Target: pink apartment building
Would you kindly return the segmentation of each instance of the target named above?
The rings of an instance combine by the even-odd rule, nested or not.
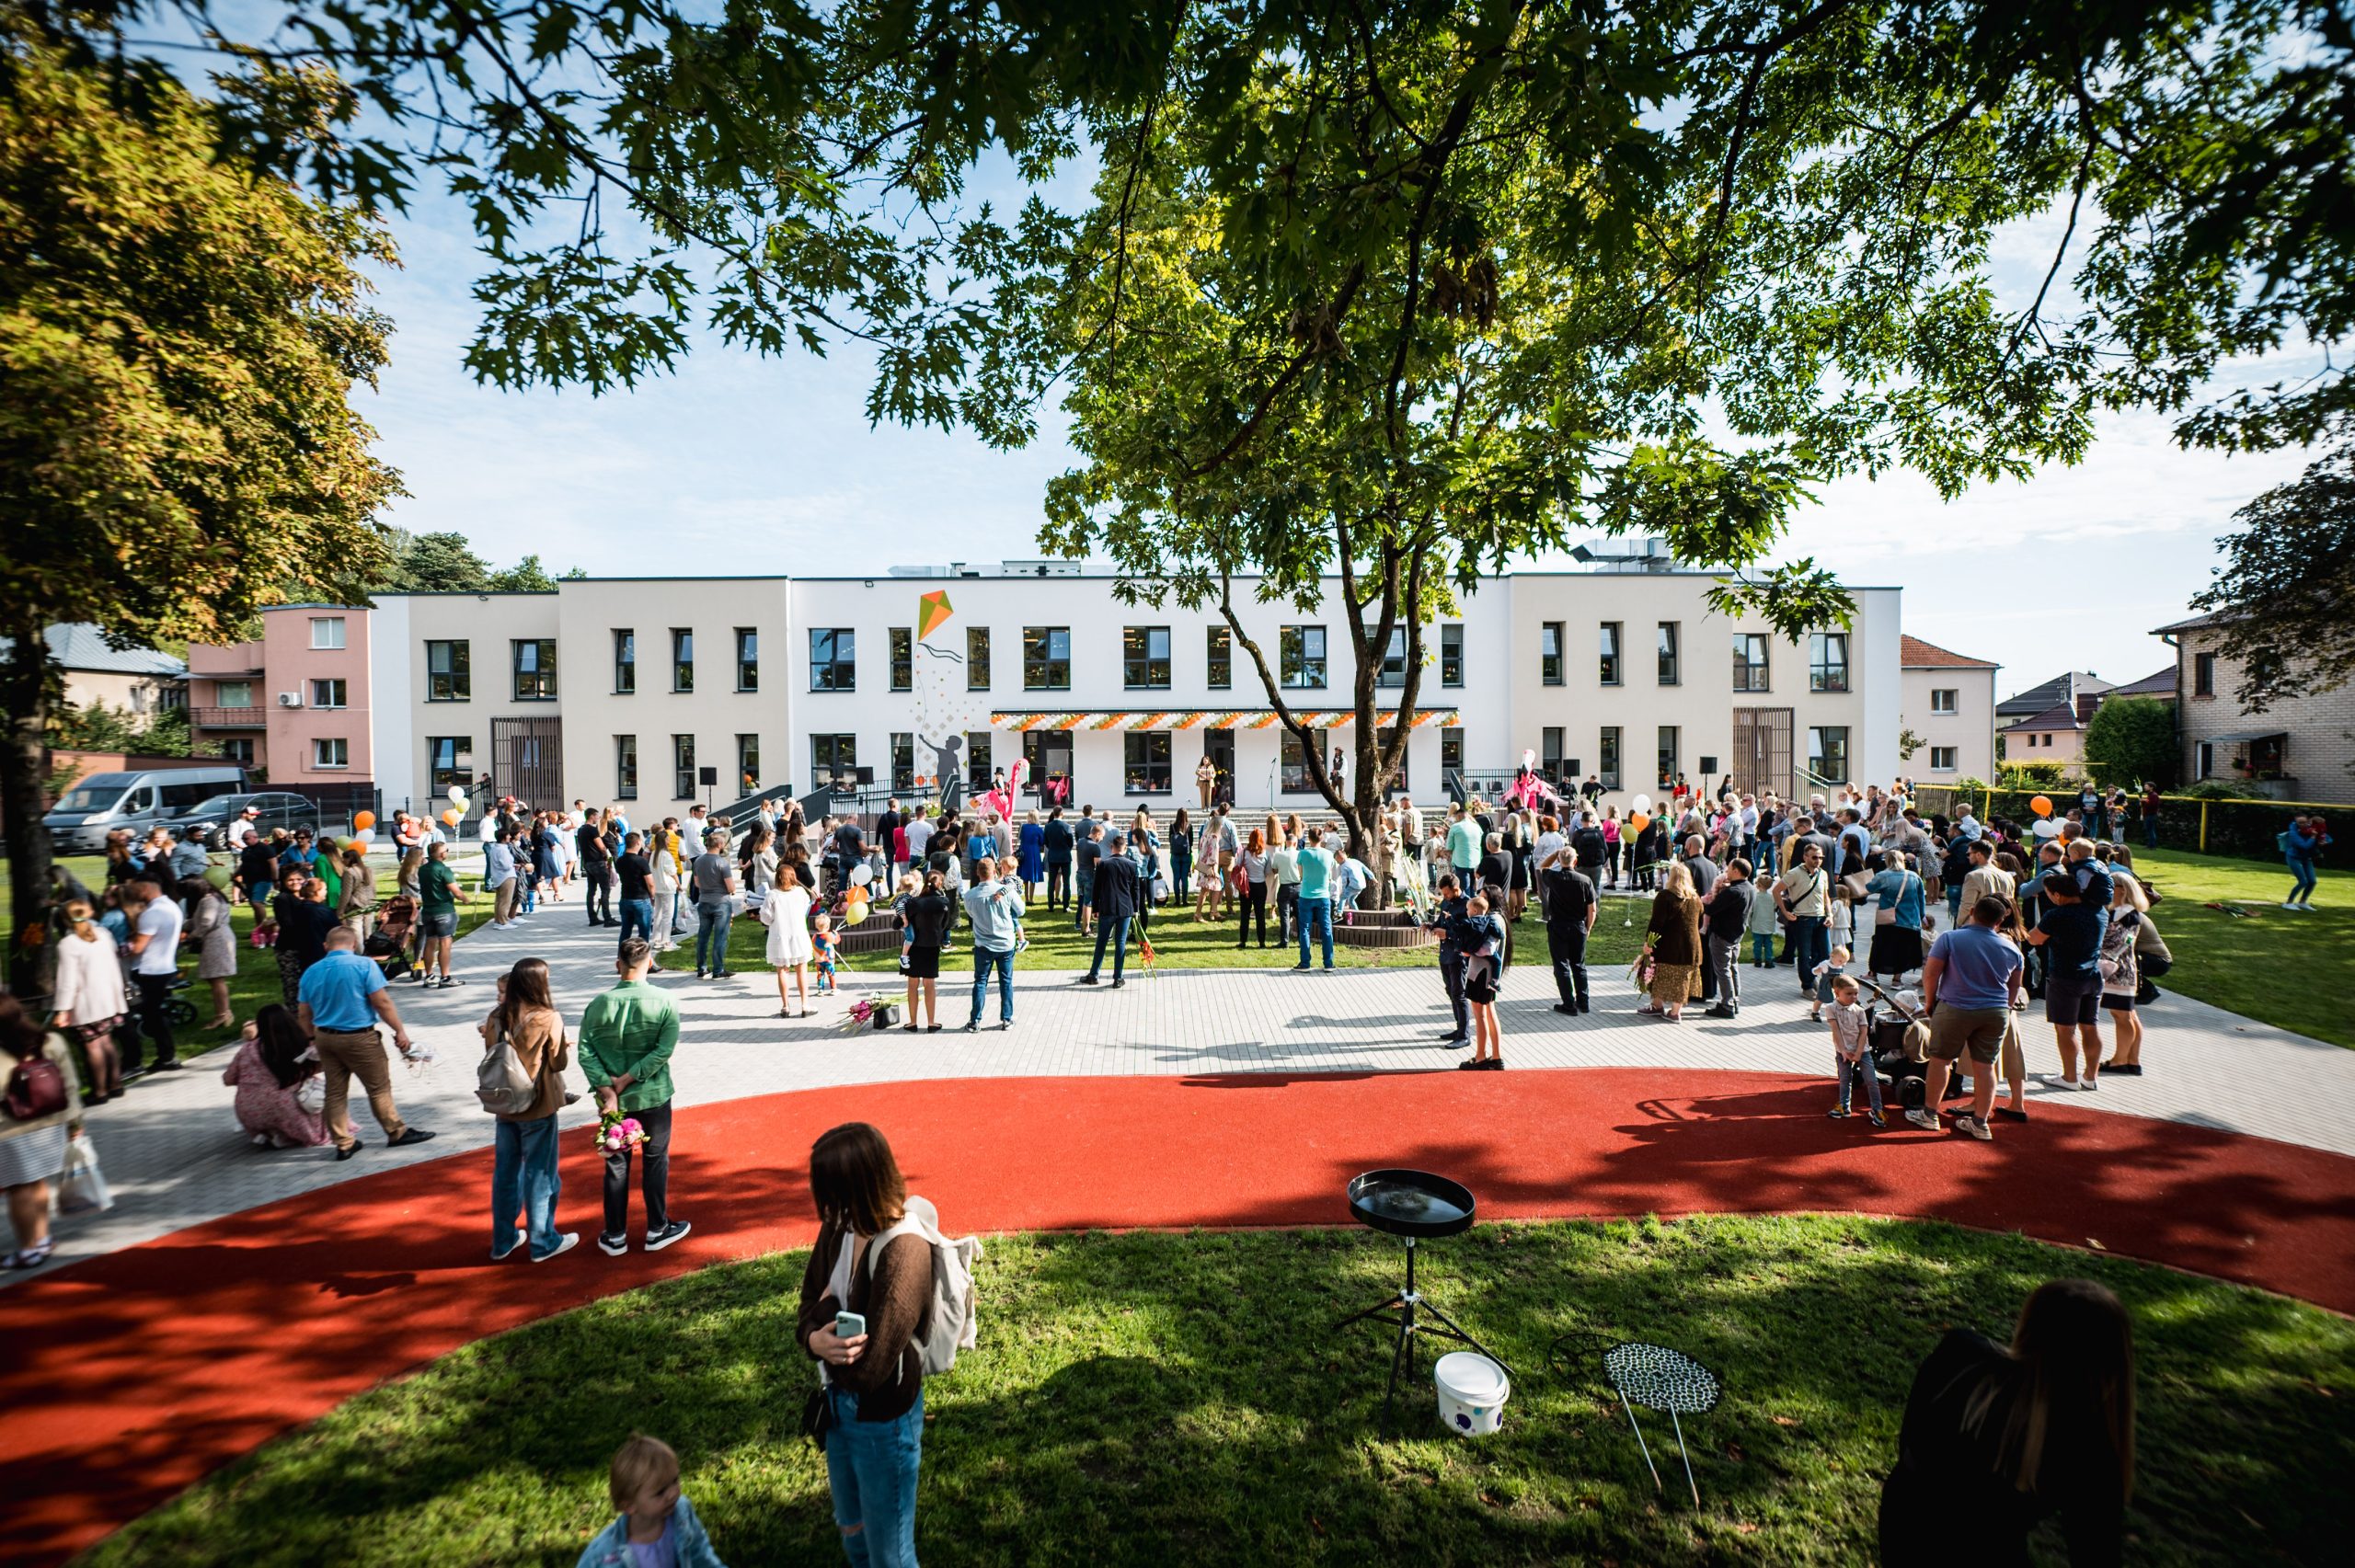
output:
[[[365,608],[302,604],[272,607],[262,613],[262,639],[227,647],[191,647],[190,675],[192,732],[202,741],[218,743],[224,755],[266,770],[270,784],[278,787],[368,783],[373,777],[369,671],[371,612]]]

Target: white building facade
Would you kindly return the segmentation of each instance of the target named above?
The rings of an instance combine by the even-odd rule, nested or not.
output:
[[[1214,610],[1122,603],[1113,577],[1067,562],[900,570],[871,578],[587,578],[563,581],[553,594],[385,595],[370,638],[379,780],[388,807],[489,777],[492,790],[531,800],[630,803],[643,816],[765,793],[803,795],[826,779],[928,795],[947,765],[972,790],[1024,760],[1028,799],[1100,808],[1193,804],[1204,756],[1241,806],[1312,805],[1302,746],[1276,718],[1253,659]],[[1513,572],[1488,578],[1421,631],[1423,667],[1402,788],[1425,804],[1445,799],[1444,769],[1493,791],[1529,751],[1557,778],[1601,781],[1617,805],[1675,776],[1787,792],[1895,777],[1901,695],[1898,589],[1854,588],[1855,620],[1793,641],[1710,610],[1706,572]],[[1353,767],[1352,658],[1334,579],[1315,611],[1247,599],[1239,615],[1295,713],[1307,715]],[[1377,691],[1403,687],[1403,632]]]

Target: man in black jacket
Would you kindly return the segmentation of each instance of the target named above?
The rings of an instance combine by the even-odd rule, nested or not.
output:
[[[1453,935],[1458,922],[1466,918],[1468,902],[1455,876],[1451,873],[1442,875],[1435,886],[1438,902],[1428,927],[1440,933],[1439,963],[1453,1016],[1453,1031],[1441,1039],[1442,1044],[1459,1048],[1470,1046],[1468,1008],[1465,990],[1465,961]]]
[[[1079,984],[1097,985],[1108,942],[1112,946],[1114,968],[1113,988],[1122,988],[1126,939],[1131,920],[1141,905],[1141,887],[1137,864],[1126,852],[1126,836],[1116,832],[1105,841],[1103,855],[1095,867],[1091,902],[1097,915],[1097,938],[1091,968]]]
[[[1057,807],[1051,809],[1042,831],[1042,850],[1047,876],[1047,903],[1050,910],[1069,907],[1071,899],[1071,876],[1074,840],[1071,826],[1063,820],[1062,807]]]
[[[598,812],[594,807],[584,810],[582,822],[576,833],[576,844],[585,892],[584,901],[589,923],[593,926],[618,926],[621,922],[614,917],[612,904],[612,855]]]
[[[1591,1013],[1589,979],[1584,959],[1587,938],[1598,915],[1599,902],[1593,883],[1573,862],[1573,852],[1556,850],[1539,868],[1538,885],[1548,948],[1560,999],[1554,1011],[1569,1014]]]

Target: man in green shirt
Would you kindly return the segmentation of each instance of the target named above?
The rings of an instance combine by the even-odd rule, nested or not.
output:
[[[427,862],[419,872],[420,956],[419,979],[423,984],[446,988],[463,983],[451,976],[450,962],[457,919],[457,903],[466,896],[460,889],[454,871],[446,864],[447,844],[437,840],[429,847]],[[433,979],[438,963],[439,979]]]
[[[1451,823],[1447,833],[1450,864],[1458,874],[1460,882],[1466,887],[1476,886],[1476,871],[1482,853],[1482,834],[1478,825],[1464,804],[1459,802],[1451,807]]]
[[[637,1151],[642,1161],[641,1185],[647,1215],[646,1251],[661,1250],[687,1236],[692,1225],[670,1217],[667,1207],[667,1179],[673,1093],[669,1066],[681,1030],[678,1012],[672,998],[647,983],[653,955],[647,941],[634,935],[620,942],[615,966],[622,982],[591,1001],[581,1021],[577,1057],[603,1110],[637,1120],[646,1138]],[[604,1150],[603,1226],[597,1244],[608,1256],[626,1253],[631,1148]]]

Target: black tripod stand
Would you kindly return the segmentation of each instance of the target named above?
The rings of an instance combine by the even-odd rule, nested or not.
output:
[[[1393,1423],[1396,1385],[1402,1367],[1412,1366],[1411,1345],[1416,1335],[1452,1339],[1468,1346],[1503,1366],[1501,1361],[1418,1291],[1415,1279],[1416,1237],[1409,1235],[1403,1237],[1407,1250],[1407,1277],[1402,1290],[1381,1303],[1341,1320],[1337,1330],[1365,1320],[1396,1325],[1398,1333],[1385,1400],[1385,1425]],[[1419,1322],[1419,1311],[1437,1320],[1438,1326]]]

